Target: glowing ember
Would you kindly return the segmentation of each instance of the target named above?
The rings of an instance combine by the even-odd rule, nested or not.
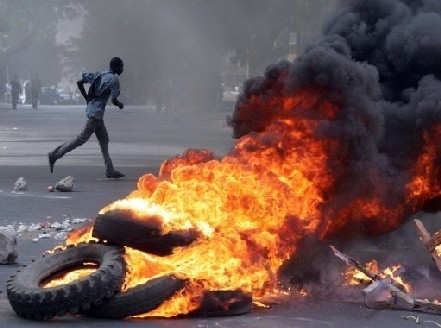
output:
[[[439,245],[435,247],[435,250],[439,257],[440,255],[441,257],[441,245]]]
[[[254,300],[253,305],[259,308],[270,308],[270,306],[260,302],[256,301],[255,302]]]
[[[360,271],[354,267],[349,267],[343,274],[345,278],[345,283],[348,285],[358,285],[360,284],[365,285],[370,283],[373,281],[366,274]],[[379,270],[377,261],[376,260],[372,260],[371,262],[366,263],[365,268],[375,274],[379,274],[380,270]]]

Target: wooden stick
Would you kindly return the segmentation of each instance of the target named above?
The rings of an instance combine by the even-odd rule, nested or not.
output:
[[[432,237],[426,229],[421,221],[416,219],[415,221],[414,219],[415,226],[420,238],[427,250],[431,255],[438,269],[441,271],[441,259],[437,251],[436,252],[436,247],[441,244],[441,231],[439,231]]]
[[[386,287],[386,288],[391,294],[394,298],[396,304],[403,308],[409,309],[413,309],[415,306],[414,300],[404,292],[400,288],[393,280],[386,280],[382,279],[376,274],[364,267],[359,262],[345,254],[337,250],[334,246],[330,246],[335,256],[337,257],[347,264],[356,268],[368,276],[376,284],[373,288],[369,290],[369,288],[364,290],[364,295],[376,288],[380,284]]]

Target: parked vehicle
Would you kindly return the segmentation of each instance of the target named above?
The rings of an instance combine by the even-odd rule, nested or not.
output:
[[[56,105],[60,103],[60,97],[58,91],[55,87],[42,87],[41,90],[39,102],[43,105]]]
[[[237,86],[233,88],[223,86],[222,84],[223,89],[221,103],[221,107],[223,110],[232,111],[241,91],[241,87]]]
[[[59,101],[58,104],[69,105],[74,104],[75,102],[73,98],[73,94],[68,86],[65,88],[61,88],[57,89]]]

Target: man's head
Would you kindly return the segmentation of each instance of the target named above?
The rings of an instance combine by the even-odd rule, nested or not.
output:
[[[110,61],[109,67],[115,74],[120,75],[122,74],[124,65],[123,61],[118,57],[113,57]]]

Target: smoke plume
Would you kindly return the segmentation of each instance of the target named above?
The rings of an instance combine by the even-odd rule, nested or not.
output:
[[[436,142],[441,118],[441,8],[439,1],[427,0],[415,1],[393,0],[345,0],[341,8],[329,21],[325,27],[323,41],[310,47],[293,62],[282,61],[267,68],[264,76],[250,78],[245,84],[234,111],[231,122],[236,138],[257,133],[267,133],[272,125],[287,119],[291,120],[306,119],[314,122],[315,129],[314,138],[331,141],[327,150],[327,167],[333,174],[333,183],[323,191],[324,200],[322,208],[324,218],[321,229],[321,236],[331,236],[337,232],[341,235],[352,234],[359,229],[361,233],[378,234],[394,229],[414,211],[439,191],[437,186],[413,198],[408,195],[416,192],[411,184],[418,172],[418,165],[431,140]],[[437,164],[440,151],[435,151],[430,167],[424,166],[425,178],[432,181],[438,176]],[[314,95],[314,102],[303,101],[292,104],[286,100],[304,93],[306,99]],[[350,218],[349,224],[339,226],[342,217]],[[333,112],[327,109],[330,104],[339,109]],[[273,99],[285,99],[282,103]]]

